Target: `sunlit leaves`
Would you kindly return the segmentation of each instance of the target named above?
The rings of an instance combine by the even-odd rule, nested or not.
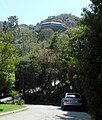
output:
[[[15,65],[18,64],[19,60],[19,59],[15,51],[14,46],[12,43],[12,34],[8,33],[10,34],[6,33],[1,33],[0,40],[0,82],[1,90],[5,87],[9,86],[8,87],[7,89],[11,89],[14,84],[15,79],[14,75],[15,69]]]

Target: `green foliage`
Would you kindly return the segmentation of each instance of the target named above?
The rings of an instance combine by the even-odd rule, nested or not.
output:
[[[1,34],[0,37],[0,44],[1,42],[0,47],[0,88],[2,92],[4,89],[4,92],[6,87],[6,92],[11,89],[14,85],[15,77],[15,72],[14,74],[15,70],[15,65],[18,64],[19,60],[19,59],[14,49],[14,47],[12,43],[12,34],[8,33],[10,34],[6,33],[0,33]]]
[[[16,90],[11,90],[9,93],[10,96],[16,98],[14,97],[19,97],[19,92],[15,91]]]
[[[84,72],[86,69],[86,75],[81,73],[81,76],[82,74],[84,80],[83,84],[86,94],[87,99],[89,104],[88,104],[92,115],[92,119],[97,120],[101,120],[102,118],[102,114],[101,116],[102,111],[102,107],[101,103],[102,99],[101,100],[102,93],[101,95],[102,87],[102,81],[99,79],[101,79],[102,67],[102,35],[102,1],[100,0],[91,0],[92,4],[90,6],[91,10],[84,9],[84,24],[88,26],[89,30],[90,30],[88,38],[88,45],[89,49],[86,60],[87,60],[86,65],[82,66],[84,67]]]
[[[9,93],[9,94],[12,98],[12,103],[15,104],[15,98],[17,98],[21,95],[18,94],[20,93],[14,90],[11,90]]]
[[[13,31],[17,28],[18,24],[18,18],[15,16],[10,16],[9,18],[8,16],[8,21],[6,22],[5,20],[3,23],[3,31],[8,32],[9,31]]]
[[[45,41],[43,40],[49,41],[49,39],[50,39],[54,32],[52,29],[48,28],[44,29],[42,29],[38,34],[38,41]]]
[[[24,105],[25,103],[25,101],[23,100],[20,100],[16,101],[16,104],[19,105]]]

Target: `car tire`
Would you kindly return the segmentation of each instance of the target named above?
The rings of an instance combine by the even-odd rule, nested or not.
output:
[[[65,110],[65,106],[61,106],[61,108],[64,112]]]

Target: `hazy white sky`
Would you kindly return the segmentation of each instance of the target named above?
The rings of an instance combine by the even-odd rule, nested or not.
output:
[[[0,0],[0,21],[8,20],[6,19],[10,16],[14,16],[15,14],[18,18],[18,23],[20,24],[24,23],[25,24],[32,24],[36,25],[36,23],[41,21],[45,19],[49,16],[60,15],[60,14],[69,13],[67,14],[71,13],[73,15],[77,15],[75,16],[81,17],[82,8],[84,7],[88,7],[89,3],[90,5],[90,0]]]

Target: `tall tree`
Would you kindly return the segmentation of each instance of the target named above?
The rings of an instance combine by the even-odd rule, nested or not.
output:
[[[84,19],[85,26],[86,24],[90,30],[88,38],[89,46],[88,44],[89,49],[88,53],[90,54],[87,57],[87,61],[86,66],[88,66],[87,69],[87,76],[85,82],[86,80],[87,86],[87,94],[89,105],[91,111],[92,117],[93,120],[101,120],[102,118],[102,96],[102,77],[102,1],[100,0],[91,0],[92,4],[91,3],[90,8],[91,10],[84,9],[84,15],[83,13]]]
[[[18,18],[15,16],[10,16],[9,18],[8,16],[8,21],[4,21],[3,24],[3,31],[14,31],[18,26]]]
[[[12,34],[2,33],[0,33],[0,92],[6,94],[10,91],[8,90],[11,90],[14,85],[15,77],[15,66],[18,62],[18,57],[16,53],[15,52],[13,44],[11,44],[12,40]]]

